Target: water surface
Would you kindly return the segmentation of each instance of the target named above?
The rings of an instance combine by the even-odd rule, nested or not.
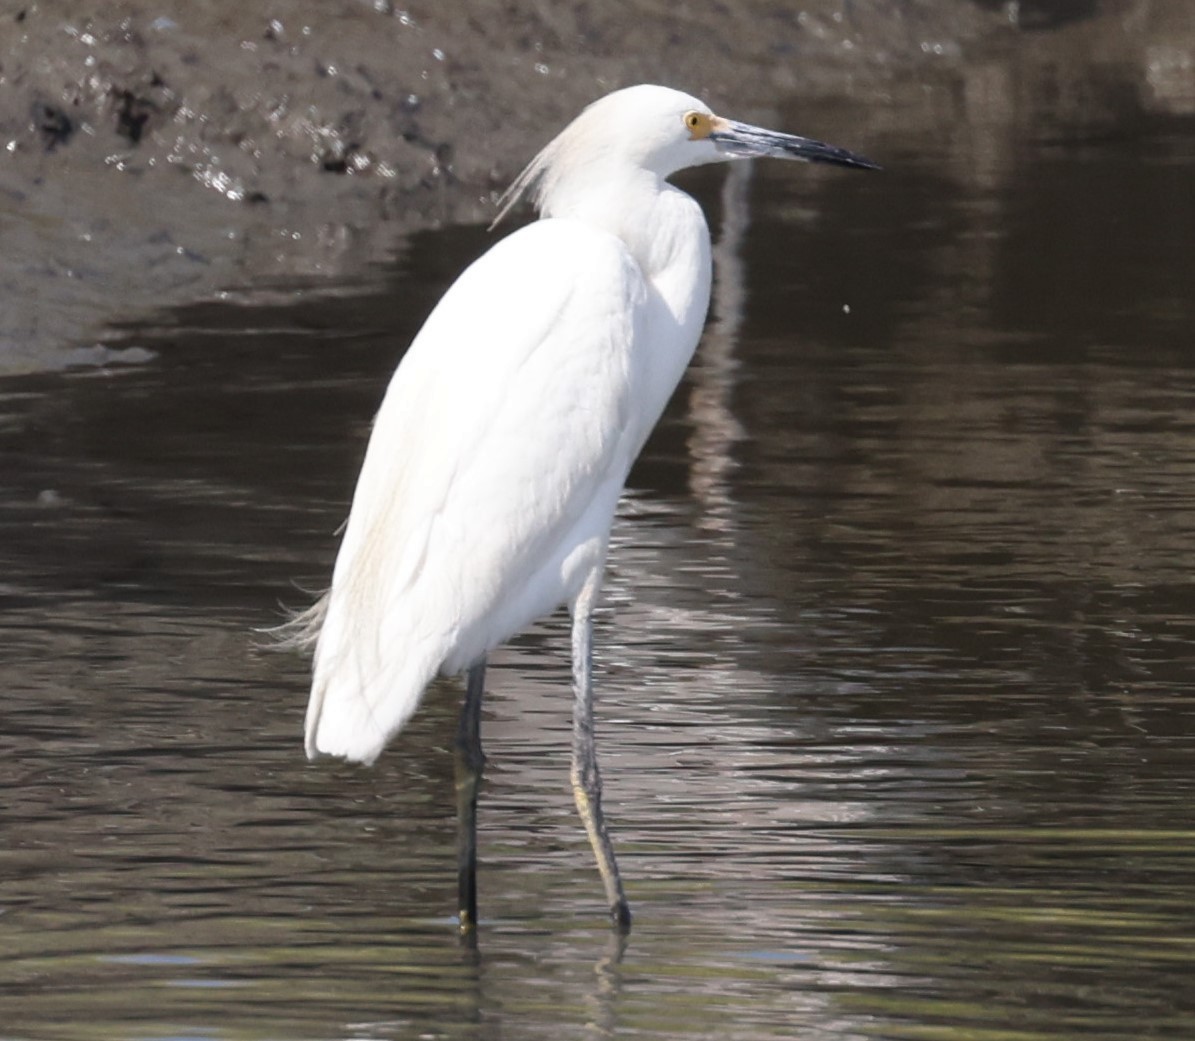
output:
[[[698,360],[635,472],[617,526],[598,638],[599,732],[611,823],[637,921],[625,953],[607,930],[600,883],[569,792],[567,625],[553,617],[495,656],[483,724],[490,764],[482,800],[479,949],[460,948],[454,936],[452,741],[458,687],[442,684],[373,770],[304,761],[299,737],[306,693],[304,662],[261,650],[255,632],[325,582],[369,424],[396,356],[456,271],[490,241],[480,228],[423,235],[371,283],[198,304],[126,333],[147,363],[0,381],[0,647],[0,936],[0,1037],[27,1039],[505,1038],[1120,1039],[1195,1035],[1195,654],[1195,359],[1192,355],[1195,129],[1189,119],[1128,113],[1112,127],[1044,117],[995,128],[980,121],[908,130],[894,105],[892,133],[868,144],[889,169],[882,177],[777,164],[690,177],[722,239],[716,314]]]

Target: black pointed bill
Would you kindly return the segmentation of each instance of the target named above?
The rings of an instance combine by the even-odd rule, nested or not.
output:
[[[739,158],[762,157],[773,157],[825,163],[861,169],[878,170],[882,168],[871,160],[847,150],[815,140],[773,131],[730,120],[715,118],[709,137],[717,149],[726,155]]]

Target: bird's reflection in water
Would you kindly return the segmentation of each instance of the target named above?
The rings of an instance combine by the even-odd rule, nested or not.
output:
[[[623,989],[622,964],[628,948],[629,933],[613,929],[606,932],[602,952],[593,965],[593,978],[583,999],[588,1011],[585,1036],[597,1039],[614,1038],[617,1034],[619,1004]],[[469,995],[468,1007],[474,1022],[480,1026],[484,1009],[494,1007],[496,1003],[492,991],[498,988],[497,980],[491,987],[487,970],[489,966],[479,935],[483,928],[461,934],[459,941],[460,961],[467,984],[460,989]]]
[[[749,194],[754,163],[746,162],[729,165],[721,194],[722,219],[717,240],[713,248],[714,272],[712,303],[715,319],[703,337],[689,372],[692,385],[687,409],[692,428],[687,445],[690,455],[689,489],[700,508],[697,525],[712,534],[728,539],[735,529],[734,508],[729,481],[736,464],[733,455],[735,445],[746,435],[731,406],[738,363],[736,348],[746,300],[746,271],[741,253],[750,221]]]
[[[621,968],[628,942],[628,935],[617,930],[612,930],[607,937],[605,954],[594,965],[595,987],[587,1002],[592,1010],[588,1025],[592,1036],[598,1038],[613,1038],[616,1034],[618,1000],[621,994],[623,978]]]

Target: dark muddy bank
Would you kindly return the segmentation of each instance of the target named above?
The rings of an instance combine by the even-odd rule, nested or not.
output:
[[[71,4],[41,0],[0,15],[0,278],[6,299],[0,326],[0,372],[104,359],[95,344],[105,322],[230,286],[258,285],[277,279],[352,277],[365,264],[395,249],[405,231],[442,222],[487,220],[496,194],[541,143],[584,103],[614,87],[648,79],[681,86],[739,114],[766,108],[777,123],[875,153],[899,146],[901,123],[965,120],[998,123],[1026,105],[1073,105],[1092,119],[1110,107],[1195,111],[1194,18],[1184,5],[1135,0],[1056,0],[1022,4],[809,0],[801,8],[773,3],[659,5],[641,0],[616,9],[531,3],[402,6],[383,0],[308,0],[264,6],[215,0]],[[1096,95],[1082,85],[1093,62],[1111,69]]]

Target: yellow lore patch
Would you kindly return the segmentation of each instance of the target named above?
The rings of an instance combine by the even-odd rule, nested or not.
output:
[[[708,137],[713,129],[713,116],[697,111],[690,111],[683,116],[685,127],[690,131],[690,140],[700,140]]]

